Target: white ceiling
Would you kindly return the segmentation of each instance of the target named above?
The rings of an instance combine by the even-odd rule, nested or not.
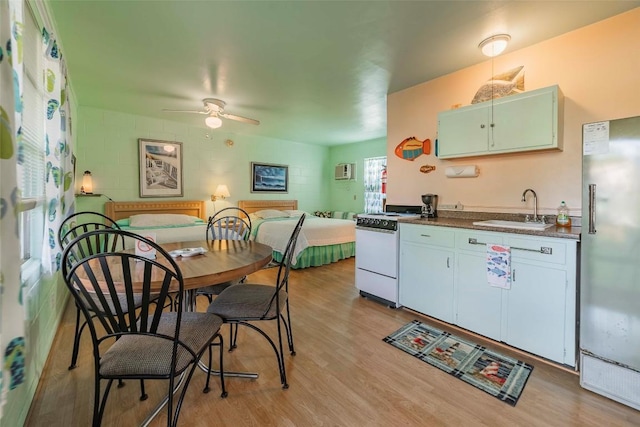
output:
[[[495,33],[508,32],[512,38],[507,53],[640,6],[640,1],[388,1],[184,1],[79,1],[45,0],[57,30],[77,101],[81,105],[176,121],[204,127],[204,116],[162,112],[163,109],[201,110],[204,97],[218,98],[227,102],[226,112],[261,120],[259,126],[225,120],[223,131],[317,144],[334,145],[386,137],[386,95],[486,60],[477,47],[481,40]]]

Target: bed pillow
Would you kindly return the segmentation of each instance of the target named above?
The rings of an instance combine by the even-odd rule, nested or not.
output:
[[[261,210],[254,212],[255,216],[262,219],[281,218],[285,218],[290,216],[289,213],[283,211],[271,209],[264,209],[266,210]]]
[[[192,216],[181,214],[140,214],[138,215],[132,215],[129,219],[129,226],[134,227],[151,227],[160,226],[183,225],[189,225],[201,221],[199,218]]]
[[[301,210],[284,210],[283,212],[287,213],[291,217],[299,217],[303,215],[301,214],[309,214],[305,211]]]
[[[316,216],[322,218],[331,218],[331,211],[315,211],[314,214]]]

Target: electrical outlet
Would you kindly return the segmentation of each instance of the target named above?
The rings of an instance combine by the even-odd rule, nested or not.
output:
[[[458,201],[456,205],[455,204],[455,209],[458,210],[463,210],[464,208],[462,204]]]
[[[440,209],[447,210],[452,210],[456,209],[456,205],[446,204],[442,204],[438,206]]]

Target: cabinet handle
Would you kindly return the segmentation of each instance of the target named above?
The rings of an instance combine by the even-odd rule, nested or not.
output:
[[[450,257],[447,257],[447,261],[446,265],[447,263],[447,268],[450,268]]]
[[[495,125],[496,124],[492,123],[491,122],[490,127],[494,128],[492,127],[495,127]]]
[[[528,251],[533,252],[550,255],[552,254],[552,247],[540,247],[540,249],[537,249],[523,248],[511,246],[511,249],[516,250]],[[476,238],[468,238],[468,243],[474,245],[486,245],[486,243],[480,242],[478,242]]]
[[[484,123],[483,125],[482,123],[480,126],[481,129],[484,129],[485,127]]]
[[[514,269],[512,269],[512,282],[515,282],[516,280],[516,270]]]
[[[424,234],[420,234],[421,237],[432,237],[430,235]]]

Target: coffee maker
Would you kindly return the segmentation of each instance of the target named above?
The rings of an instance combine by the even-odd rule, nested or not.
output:
[[[425,194],[421,196],[424,204],[422,207],[421,218],[437,218],[437,202],[438,196],[434,194]]]

